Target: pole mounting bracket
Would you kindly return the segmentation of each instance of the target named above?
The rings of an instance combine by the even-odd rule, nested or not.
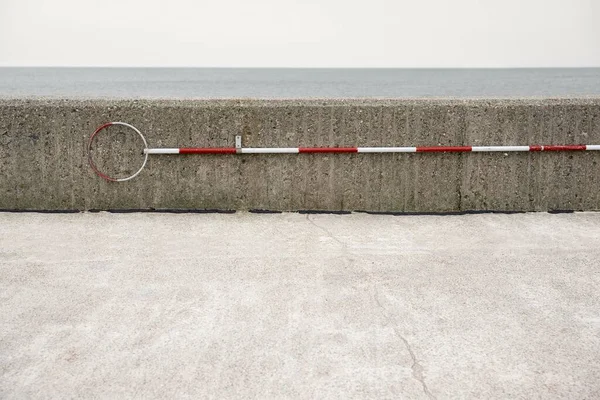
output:
[[[235,145],[236,153],[241,153],[242,145],[242,136],[240,135],[236,135],[235,138]]]

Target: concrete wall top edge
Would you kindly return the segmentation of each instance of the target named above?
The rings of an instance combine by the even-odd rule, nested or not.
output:
[[[310,98],[294,99],[158,99],[85,99],[31,98],[0,98],[0,107],[37,107],[41,106],[72,107],[100,106],[107,107],[147,107],[151,106],[160,107],[289,107],[344,107],[351,106],[374,107],[408,105],[423,106],[449,106],[490,107],[523,106],[573,105],[600,106],[600,96],[591,96],[589,97],[555,97],[533,98],[395,98],[363,98],[329,99]]]

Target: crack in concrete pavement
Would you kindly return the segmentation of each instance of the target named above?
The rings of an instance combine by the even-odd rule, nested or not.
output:
[[[338,243],[344,248],[347,248],[347,246],[344,242],[340,240],[327,229],[319,225],[315,222],[309,218],[309,214],[307,214],[306,217],[307,221],[308,221],[313,225],[324,232],[332,239]]]
[[[373,283],[374,292],[373,296],[377,306],[381,309],[384,316],[392,325],[393,330],[395,334],[403,343],[411,358],[412,362],[411,369],[413,378],[421,384],[423,391],[428,398],[433,400],[437,400],[436,396],[433,395],[426,384],[424,374],[424,368],[419,362],[409,342],[400,332],[394,320],[388,313],[386,309],[379,300],[377,286]],[[347,249],[347,244],[339,239],[330,231],[309,218],[308,213],[305,218],[313,225],[328,235],[332,239],[341,245],[345,249]],[[373,271],[366,271],[371,275]]]
[[[373,296],[376,303],[381,310],[384,317],[388,319],[388,321],[392,323],[392,327],[395,334],[403,343],[409,354],[412,360],[412,364],[411,366],[413,378],[420,382],[424,393],[432,400],[437,400],[436,396],[433,395],[427,386],[423,372],[424,368],[419,362],[409,342],[400,332],[393,318],[388,314],[386,309],[379,300],[377,287],[374,284],[374,294]]]

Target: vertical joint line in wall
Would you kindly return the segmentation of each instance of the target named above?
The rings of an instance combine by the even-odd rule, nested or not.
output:
[[[458,193],[457,210],[462,211],[463,210],[462,201],[462,187],[464,180],[465,175],[464,164],[464,160],[465,154],[459,153],[458,167],[460,173],[459,178],[457,183],[458,185],[457,191]],[[466,142],[467,130],[467,107],[461,107],[462,110],[461,115],[462,122],[461,131],[462,132],[460,140],[462,145],[464,146]]]
[[[464,178],[464,168],[463,159],[464,155],[463,153],[459,153],[458,162],[459,178],[457,181],[457,190],[458,194],[457,209],[458,211],[462,211],[462,186]]]

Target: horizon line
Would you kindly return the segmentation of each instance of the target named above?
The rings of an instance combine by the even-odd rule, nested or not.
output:
[[[401,69],[412,70],[419,69],[423,70],[474,69],[484,69],[488,70],[503,69],[599,69],[600,65],[594,66],[498,66],[439,66],[435,67],[427,66],[414,66],[392,67],[385,66],[381,67],[365,66],[356,66],[348,67],[333,66],[329,67],[319,66],[310,67],[270,66],[187,66],[181,65],[177,66],[161,65],[128,65],[124,66],[118,65],[4,65],[0,64],[0,68],[110,68],[135,69],[133,68],[163,69],[383,69]]]

